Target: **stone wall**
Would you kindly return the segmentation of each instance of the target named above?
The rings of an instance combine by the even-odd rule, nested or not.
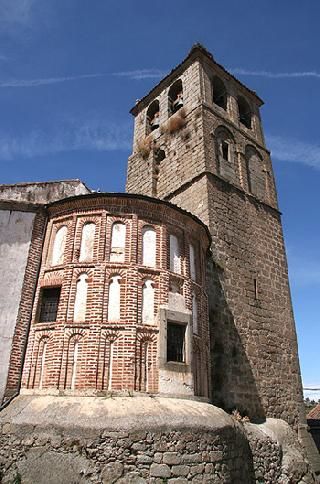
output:
[[[3,484],[8,484],[18,480],[24,484],[38,484],[103,483],[134,484],[155,483],[183,484],[189,482],[198,483],[233,484],[262,482],[266,484],[310,484],[316,481],[289,426],[283,421],[271,421],[261,426],[248,423],[244,424],[231,417],[219,409],[207,404],[182,400],[151,398],[116,398],[107,400],[48,397],[20,397],[0,416],[0,470]]]
[[[6,200],[31,203],[45,204],[68,197],[89,193],[91,191],[79,180],[64,180],[66,181],[39,182],[21,183],[9,185],[0,185],[0,200]]]
[[[25,271],[27,263],[35,213],[9,209],[0,210],[0,258],[1,262],[0,267],[0,326],[1,330],[0,339],[0,404],[3,397],[7,381],[8,371],[12,342],[16,325]]]
[[[170,201],[198,216],[209,228],[212,238],[212,260],[209,265],[207,286],[210,310],[212,377],[212,399],[215,404],[229,410],[236,407],[252,418],[276,417],[285,419],[292,425],[305,422],[296,334],[289,289],[286,256],[271,160],[264,142],[259,112],[262,101],[214,62],[212,56],[197,49],[132,110],[138,124],[146,117],[147,104],[155,98],[167,98],[168,85],[181,78],[186,96],[184,100],[184,122],[174,131],[165,128],[171,123],[166,110],[161,114],[159,127],[152,132],[152,144],[149,154],[137,151],[138,142],[143,133],[136,127],[134,151],[128,162],[127,191],[148,193]],[[214,103],[212,78],[215,74],[223,82],[227,99],[225,109]],[[250,129],[239,120],[238,96],[245,97],[252,116]],[[226,160],[219,147],[219,136],[229,141],[229,156]],[[165,152],[165,158],[155,164],[158,148]],[[156,184],[152,181],[156,173]]]

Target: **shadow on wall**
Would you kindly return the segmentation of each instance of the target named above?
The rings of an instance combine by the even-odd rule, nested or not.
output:
[[[248,416],[252,422],[260,423],[265,420],[265,412],[258,391],[253,373],[239,334],[235,324],[233,315],[228,306],[221,283],[223,275],[223,270],[215,265],[211,257],[208,262],[207,275],[207,281],[209,305],[210,340],[211,362],[211,394],[212,403],[228,412],[237,409],[242,416]]]

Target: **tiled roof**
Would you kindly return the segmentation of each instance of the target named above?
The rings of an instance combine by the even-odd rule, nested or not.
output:
[[[320,420],[320,403],[318,403],[316,407],[311,410],[307,415],[307,419],[311,419]]]

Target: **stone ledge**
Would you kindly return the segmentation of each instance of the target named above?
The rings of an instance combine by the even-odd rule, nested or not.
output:
[[[174,483],[193,482],[264,482],[268,484],[293,482],[301,484],[313,484],[317,482],[298,442],[297,436],[283,420],[269,419],[263,424],[240,423],[221,409],[206,403],[180,399],[156,397],[69,397],[20,395],[0,413],[0,474],[3,484],[10,484],[19,478],[26,484],[68,484],[72,482],[100,484],[133,482],[137,484],[157,483],[162,478]]]
[[[37,396],[21,395],[0,413],[0,424],[2,428],[10,426],[15,432],[24,431],[36,427],[38,432],[46,429],[63,431],[64,433],[90,430],[90,434],[99,434],[103,431],[138,430],[158,431],[191,429],[212,431],[216,431],[220,428],[236,426],[235,421],[223,410],[206,403],[183,399],[156,397],[142,397],[138,398],[126,397],[83,397]]]

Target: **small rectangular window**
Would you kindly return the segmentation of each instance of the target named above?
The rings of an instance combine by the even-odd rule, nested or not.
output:
[[[222,152],[222,156],[224,160],[229,161],[229,143],[225,142],[227,141],[222,141],[221,146]]]
[[[186,326],[183,324],[179,324],[171,322],[167,322],[167,362],[178,362],[185,363],[185,336]]]
[[[52,322],[56,321],[61,290],[61,287],[55,287],[53,288],[43,288],[41,292],[40,313],[39,322]]]

